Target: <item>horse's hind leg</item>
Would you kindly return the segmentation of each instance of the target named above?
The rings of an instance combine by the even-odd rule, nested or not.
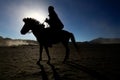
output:
[[[69,60],[70,50],[68,46],[68,42],[64,42],[63,44],[66,50],[66,54],[63,62],[64,64],[68,58]]]

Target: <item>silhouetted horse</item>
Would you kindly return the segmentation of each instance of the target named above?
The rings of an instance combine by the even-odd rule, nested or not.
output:
[[[31,30],[33,34],[36,38],[39,43],[40,49],[40,55],[39,59],[37,63],[39,63],[42,59],[42,55],[43,47],[44,47],[48,57],[48,61],[52,60],[51,59],[50,57],[48,48],[50,44],[51,45],[59,42],[62,42],[63,46],[64,45],[66,49],[66,54],[63,62],[65,62],[69,57],[69,49],[68,45],[69,41],[70,38],[73,43],[76,49],[77,49],[77,44],[76,46],[75,40],[73,34],[69,32],[64,30],[54,31],[49,28],[44,28],[44,25],[43,24],[39,24],[41,23],[35,19],[31,18],[24,18],[23,20],[25,24],[24,25],[22,29],[21,30],[21,34],[25,34]]]

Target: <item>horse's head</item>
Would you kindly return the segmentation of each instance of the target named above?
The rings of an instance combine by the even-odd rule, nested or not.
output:
[[[28,30],[31,30],[30,25],[28,18],[24,18],[23,21],[25,23],[22,29],[21,30],[21,34],[25,34],[30,31]]]
[[[21,34],[25,34],[31,30],[35,29],[39,27],[39,29],[44,27],[39,23],[40,22],[35,19],[31,18],[24,18],[23,21],[25,23],[22,29],[21,30]],[[41,26],[40,27],[40,25],[41,25]]]

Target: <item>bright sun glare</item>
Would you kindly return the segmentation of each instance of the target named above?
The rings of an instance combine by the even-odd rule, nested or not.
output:
[[[44,12],[37,11],[28,11],[27,13],[26,11],[24,17],[28,17],[31,18],[29,17],[37,19],[39,21],[41,22],[39,23],[43,23],[45,19],[45,18],[48,16],[43,13]]]

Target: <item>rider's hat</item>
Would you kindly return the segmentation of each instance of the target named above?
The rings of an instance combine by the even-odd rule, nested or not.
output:
[[[54,10],[54,7],[53,6],[49,6],[48,9],[50,10]]]

